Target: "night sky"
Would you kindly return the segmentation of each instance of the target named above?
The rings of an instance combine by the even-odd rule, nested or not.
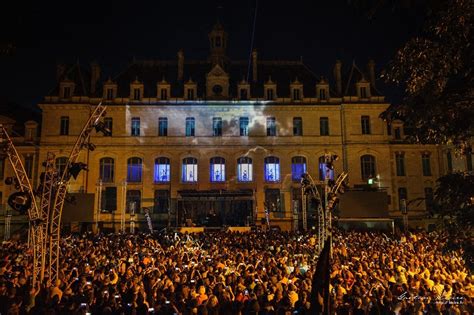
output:
[[[3,42],[12,40],[17,47],[12,55],[0,56],[0,104],[5,112],[6,103],[15,103],[28,108],[34,108],[55,85],[55,67],[58,62],[79,62],[85,66],[95,59],[101,64],[105,80],[123,70],[133,57],[151,59],[175,59],[177,50],[182,48],[187,59],[206,59],[208,52],[208,41],[207,34],[218,17],[229,34],[228,55],[233,59],[247,60],[249,53],[256,0],[226,1],[137,1],[125,3],[100,1],[90,4],[80,1],[47,2],[39,1],[28,7],[18,1],[9,10],[2,13],[0,34]],[[401,45],[420,30],[423,17],[417,8],[404,9],[382,6],[371,19],[367,10],[353,5],[347,1],[269,1],[259,0],[258,5],[254,47],[259,51],[259,59],[297,60],[302,56],[305,63],[318,75],[332,76],[332,68],[336,59],[341,59],[347,67],[354,59],[364,70],[368,59],[373,58],[376,62],[378,70],[382,69]]]

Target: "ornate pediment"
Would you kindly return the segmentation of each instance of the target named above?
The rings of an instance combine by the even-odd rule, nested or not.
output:
[[[220,65],[216,64],[207,75],[206,86],[206,94],[208,98],[213,99],[225,99],[229,97],[229,76]]]
[[[216,64],[207,75],[208,78],[213,77],[224,77],[228,78],[228,75],[222,68],[219,64]]]

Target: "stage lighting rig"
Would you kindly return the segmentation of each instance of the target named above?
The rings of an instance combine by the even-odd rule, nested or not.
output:
[[[16,192],[9,196],[8,201],[8,205],[13,209],[17,211],[21,214],[26,214],[31,206],[32,201],[29,194],[26,192]]]
[[[82,147],[87,149],[92,152],[93,151],[96,149],[96,145],[93,144],[93,143],[87,142],[89,143],[84,143]]]
[[[6,185],[12,185],[14,182],[14,178],[12,177],[6,177],[4,182],[5,182]]]
[[[87,164],[80,162],[75,162],[77,163],[72,163],[68,171],[71,176],[75,179],[77,179],[77,177],[81,170],[88,171]]]
[[[106,127],[105,123],[102,121],[98,121],[95,125],[94,127],[96,131],[96,132],[100,132],[105,136],[111,136],[112,134],[111,130],[110,129]]]
[[[334,167],[333,162],[338,160],[339,158],[339,156],[335,154],[325,154],[325,159],[326,167],[330,170],[334,170]]]

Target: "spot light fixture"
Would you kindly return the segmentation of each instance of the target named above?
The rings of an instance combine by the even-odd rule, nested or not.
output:
[[[76,162],[78,163],[72,163],[68,171],[69,171],[69,174],[75,179],[77,179],[77,177],[81,170],[88,171],[87,164],[80,162]]]
[[[100,121],[96,123],[94,127],[96,131],[96,132],[100,132],[105,136],[111,136],[112,133],[110,129],[108,129],[103,121]]]

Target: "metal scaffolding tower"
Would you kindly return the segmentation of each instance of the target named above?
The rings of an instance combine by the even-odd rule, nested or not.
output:
[[[104,116],[106,107],[100,103],[93,111],[81,132],[72,150],[62,174],[57,174],[55,167],[55,155],[48,151],[45,163],[45,172],[41,174],[39,190],[34,191],[24,167],[11,139],[4,127],[0,125],[0,146],[3,152],[8,158],[14,171],[16,178],[15,184],[18,191],[24,194],[18,195],[15,201],[27,208],[29,223],[29,244],[33,250],[33,287],[37,281],[42,281],[46,276],[49,285],[55,285],[58,275],[60,248],[60,231],[62,211],[67,192],[67,187],[71,176],[70,169],[75,166],[81,150],[89,147],[88,141],[93,128],[97,131],[101,128],[99,120]],[[36,196],[40,198],[38,207]],[[47,260],[47,248],[49,256]]]

